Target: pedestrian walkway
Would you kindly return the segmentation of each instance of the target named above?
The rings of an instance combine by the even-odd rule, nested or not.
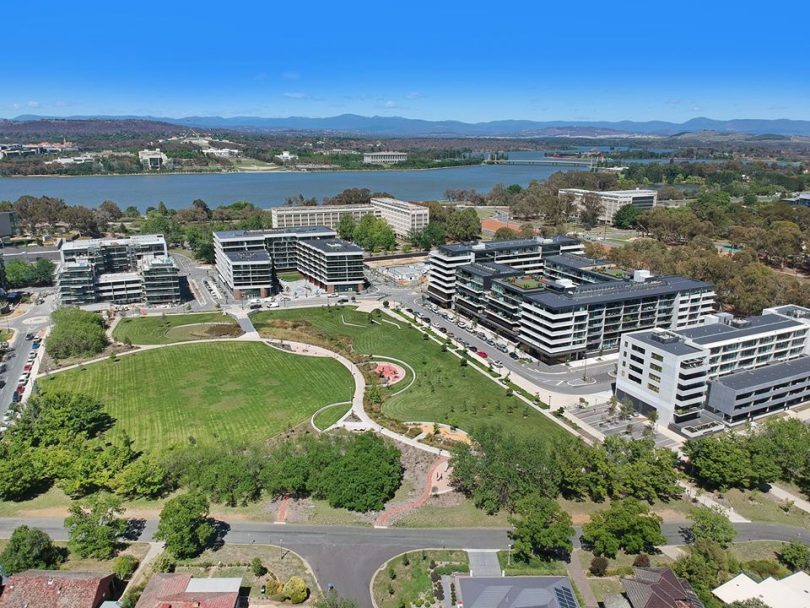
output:
[[[280,501],[278,509],[274,523],[279,524],[286,524],[288,508],[290,499],[289,496],[284,496]]]
[[[470,568],[470,576],[475,577],[498,577],[502,576],[502,572],[497,555],[497,551],[493,550],[488,551],[482,550],[467,550]]]
[[[146,554],[140,562],[138,567],[130,578],[126,588],[122,591],[121,596],[125,594],[127,589],[131,586],[136,586],[144,576],[148,567],[154,560],[164,550],[164,543],[160,542],[149,542],[149,548]]]
[[[684,493],[687,498],[694,500],[702,505],[716,509],[718,509],[724,513],[732,523],[751,523],[748,519],[739,514],[737,511],[730,507],[725,506],[712,499],[711,497],[700,491],[682,479],[679,483],[684,489]]]
[[[598,608],[599,604],[593,592],[586,575],[576,555],[572,555],[569,561],[566,565],[566,570],[569,577],[579,591],[581,596],[585,603],[585,608]]]
[[[401,504],[393,505],[380,514],[375,522],[375,527],[381,528],[387,527],[393,518],[399,517],[422,506],[428,499],[433,491],[434,487],[441,487],[447,485],[449,481],[448,466],[448,459],[445,457],[440,457],[434,462],[425,479],[421,494],[415,499]]]
[[[769,494],[774,498],[781,501],[790,501],[793,505],[795,507],[807,513],[810,513],[810,501],[807,500],[778,486],[772,484],[770,487]]]

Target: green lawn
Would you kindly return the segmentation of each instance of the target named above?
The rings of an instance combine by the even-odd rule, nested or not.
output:
[[[324,404],[351,399],[353,382],[348,371],[338,361],[289,354],[256,342],[227,342],[192,344],[162,348],[120,357],[117,361],[107,360],[51,376],[38,382],[42,390],[63,390],[88,393],[102,401],[119,426],[128,432],[137,448],[160,449],[191,440],[226,442],[270,437],[305,421]]]
[[[214,338],[223,336],[237,336],[242,333],[233,317],[219,312],[150,316],[131,318],[123,318],[116,327],[112,336],[118,341],[123,341],[128,337],[133,344],[166,344],[197,339]]]
[[[497,555],[501,570],[508,576],[566,576],[566,563],[558,560],[544,561],[537,559],[533,560],[529,563],[516,561],[513,554],[510,560],[509,551],[499,551]]]
[[[718,501],[732,507],[744,517],[752,521],[791,525],[810,529],[810,515],[794,506],[787,510],[783,509],[786,505],[757,490],[745,491],[732,489],[723,493],[723,498]]]
[[[457,566],[459,572],[469,572],[469,562],[466,552],[455,550],[428,550],[426,551],[413,551],[403,556],[396,557],[387,563],[376,576],[372,584],[372,591],[376,605],[380,608],[397,608],[403,605],[411,606],[418,600],[422,600],[425,606],[442,605],[433,595],[433,587],[430,576],[430,562],[434,561],[437,566]]]
[[[321,430],[325,430],[340,420],[348,411],[351,407],[351,403],[333,405],[323,410],[314,417],[314,423],[317,428]]]
[[[368,314],[356,312],[352,307],[321,307],[258,312],[251,317],[256,328],[264,335],[320,344],[330,348],[391,357],[403,360],[414,368],[417,377],[411,387],[385,401],[382,413],[401,421],[433,421],[451,424],[468,431],[478,425],[492,423],[504,425],[508,430],[519,434],[535,436],[539,433],[559,437],[567,432],[515,397],[506,395],[506,391],[470,366],[462,368],[458,358],[450,352],[442,352],[439,344],[422,338],[422,334],[408,326],[404,320],[383,315],[382,319],[396,323],[399,327],[387,322],[370,322]],[[413,375],[409,371],[405,379],[391,389],[393,393],[409,385]]]
[[[303,276],[300,272],[296,271],[288,271],[284,272],[277,273],[277,277],[280,281],[289,282],[293,282],[303,280]]]

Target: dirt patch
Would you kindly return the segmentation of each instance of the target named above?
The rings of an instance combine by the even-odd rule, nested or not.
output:
[[[439,435],[442,439],[451,442],[461,442],[471,444],[471,440],[466,432],[459,429],[440,424],[438,425]],[[424,423],[419,426],[420,430],[429,435],[435,435],[435,428],[434,424],[428,423]]]

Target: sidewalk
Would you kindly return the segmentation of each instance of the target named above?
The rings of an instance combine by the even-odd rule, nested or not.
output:
[[[783,501],[791,501],[795,507],[807,513],[810,513],[810,501],[809,501],[786,490],[776,485],[771,484],[769,494],[776,499]]]

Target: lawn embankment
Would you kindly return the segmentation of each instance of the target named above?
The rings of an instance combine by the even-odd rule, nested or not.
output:
[[[40,379],[38,383],[42,390],[59,390],[86,393],[100,400],[120,428],[125,429],[138,449],[161,450],[173,445],[210,441],[228,443],[272,437],[288,428],[308,421],[312,414],[326,404],[350,399],[353,391],[353,381],[348,371],[334,359],[308,357],[289,354],[256,342],[223,341],[216,343],[188,344],[157,349],[104,361]]]
[[[132,344],[150,345],[155,344],[165,344],[200,339],[206,339],[224,337],[235,337],[242,333],[234,317],[219,312],[171,315],[161,315],[138,317],[129,317],[121,319],[115,328],[113,336],[117,341],[122,342],[128,338]]]
[[[557,438],[566,434],[564,430],[493,382],[470,365],[462,368],[460,359],[450,352],[444,352],[441,345],[429,340],[402,320],[395,320],[396,326],[387,315],[372,320],[369,315],[348,307],[322,307],[260,312],[252,316],[253,324],[263,336],[308,342],[346,353],[391,357],[404,361],[413,368],[415,375],[409,370],[405,379],[392,387],[382,409],[383,414],[400,421],[433,421],[453,425],[468,431],[481,424],[496,424],[505,426],[511,433],[536,435],[540,432]]]

